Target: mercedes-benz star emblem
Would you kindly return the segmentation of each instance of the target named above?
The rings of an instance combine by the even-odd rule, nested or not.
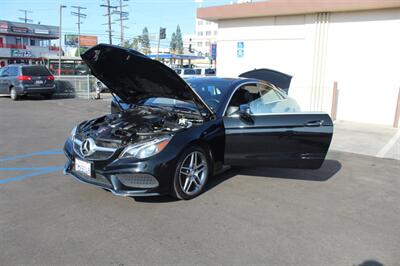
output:
[[[94,146],[95,148],[95,143],[93,139],[89,138],[83,141],[80,148],[80,151],[84,157],[89,156],[95,152]]]

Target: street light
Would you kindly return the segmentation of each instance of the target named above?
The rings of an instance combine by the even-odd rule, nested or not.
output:
[[[58,74],[60,77],[61,73],[61,53],[62,53],[61,49],[62,41],[61,43],[62,33],[62,9],[68,7],[64,5],[60,5],[59,14],[60,21],[59,22],[59,51]]]

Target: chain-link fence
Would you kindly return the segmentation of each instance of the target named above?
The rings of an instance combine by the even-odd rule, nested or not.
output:
[[[55,76],[56,90],[56,95],[63,97],[73,97],[89,99],[92,98],[95,92],[95,82],[96,78],[93,76],[88,75],[84,76]]]

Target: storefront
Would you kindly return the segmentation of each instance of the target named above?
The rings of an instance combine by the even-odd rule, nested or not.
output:
[[[7,21],[0,21],[0,67],[10,64],[45,64],[44,58],[51,56],[57,56],[59,52],[59,48],[55,46],[55,42],[58,38],[58,27],[38,24],[23,23]]]

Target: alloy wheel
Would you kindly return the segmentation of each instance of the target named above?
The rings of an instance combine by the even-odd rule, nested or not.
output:
[[[180,168],[179,175],[179,180],[180,186],[183,192],[188,195],[192,195],[195,194],[202,189],[207,179],[208,171],[208,165],[207,160],[204,154],[198,151],[193,151],[186,156]]]

